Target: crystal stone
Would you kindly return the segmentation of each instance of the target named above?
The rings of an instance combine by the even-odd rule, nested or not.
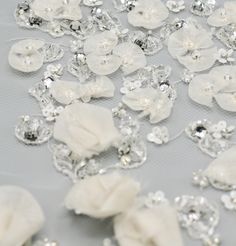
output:
[[[218,224],[219,220],[219,213],[217,209],[204,197],[196,197],[183,195],[182,197],[177,197],[175,201],[178,213],[178,218],[180,223],[183,228],[186,228],[191,237],[198,239],[202,239],[208,237],[214,233],[215,228]]]
[[[196,15],[201,16],[207,16],[211,15],[215,7],[216,3],[216,1],[214,0],[194,0],[191,7],[191,12]]]
[[[135,4],[137,0],[113,0],[114,8],[120,12],[127,11],[131,11],[135,6]]]
[[[42,119],[38,117],[30,116],[22,116],[19,121],[15,128],[15,134],[18,140],[28,145],[39,145],[44,143],[48,141],[52,136],[52,130],[50,126]]]
[[[217,38],[229,48],[236,50],[236,24],[234,23],[227,25],[219,29],[215,34]]]
[[[47,44],[43,47],[44,61],[44,62],[49,63],[59,60],[64,56],[64,50],[59,46],[61,45],[51,44]]]

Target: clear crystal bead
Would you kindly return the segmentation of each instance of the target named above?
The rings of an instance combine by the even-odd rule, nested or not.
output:
[[[136,44],[143,50],[146,55],[153,55],[160,51],[163,47],[163,45],[160,39],[152,34],[151,30],[147,33],[145,33],[141,31],[137,31],[130,33],[129,38],[129,39]]]
[[[181,78],[184,83],[189,84],[192,80],[194,78],[195,74],[187,69],[184,69],[182,75],[182,77]]]
[[[149,208],[153,208],[160,205],[161,204],[168,204],[169,202],[166,198],[164,192],[160,191],[158,191],[154,193],[152,192],[147,195],[148,196],[144,198],[144,203],[145,207]]]
[[[215,34],[218,39],[229,48],[236,50],[236,24],[234,23],[227,25],[219,29]]]
[[[135,6],[137,0],[113,0],[113,4],[115,9],[116,9],[120,12],[127,11],[131,11]]]
[[[191,12],[196,15],[201,16],[207,16],[211,15],[215,7],[216,3],[216,1],[214,0],[194,0],[191,7]]]
[[[45,44],[44,48],[43,46],[44,62],[46,63],[50,63],[61,59],[64,55],[64,50],[59,46],[61,45],[53,44],[47,43],[49,44]]]
[[[48,141],[52,136],[52,130],[50,126],[41,118],[34,116],[21,116],[15,128],[15,134],[18,140],[28,145],[39,145],[44,143]]]
[[[184,195],[175,199],[175,203],[177,208],[178,214],[178,218],[180,223],[183,228],[186,228],[190,236],[197,239],[202,239],[208,237],[214,233],[215,228],[218,224],[219,220],[219,213],[217,209],[210,203],[208,201],[205,197],[198,197],[188,196]]]

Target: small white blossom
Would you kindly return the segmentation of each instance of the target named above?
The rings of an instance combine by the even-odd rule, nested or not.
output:
[[[223,49],[219,49],[217,55],[216,53],[216,57],[219,63],[220,62],[222,64],[224,64],[231,63],[235,61],[234,57],[232,56],[234,52],[232,49],[228,50]]]
[[[221,200],[224,205],[226,209],[231,210],[236,210],[236,191],[233,191],[227,194],[222,195]]]
[[[168,9],[172,12],[177,13],[185,9],[185,2],[182,0],[178,1],[170,0],[166,2],[166,5]]]

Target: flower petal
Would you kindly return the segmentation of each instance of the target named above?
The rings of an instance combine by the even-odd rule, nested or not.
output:
[[[218,105],[223,109],[230,112],[236,112],[236,93],[221,93],[214,96],[214,97]]]

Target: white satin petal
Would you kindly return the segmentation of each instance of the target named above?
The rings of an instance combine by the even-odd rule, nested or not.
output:
[[[204,171],[204,175],[205,175],[212,181],[217,181],[224,184],[231,185],[236,185],[236,148],[235,146],[221,154],[218,158],[211,162],[207,169]]]
[[[105,31],[103,32],[98,34],[92,35],[87,39],[86,40],[84,44],[84,52],[85,54],[94,53],[100,55],[105,55],[111,52],[115,47],[118,43],[118,38],[116,34],[112,31]]]
[[[144,53],[141,48],[137,45],[130,42],[124,42],[126,43],[122,43],[115,48],[114,47],[113,53],[118,56],[122,59],[122,64],[121,68],[125,75],[127,75],[136,71],[141,68],[145,67],[147,63],[146,57]]]
[[[169,14],[169,12],[165,5],[159,0],[139,0],[135,5],[135,6],[128,14],[128,20],[130,24],[136,27],[143,27],[147,29],[155,29],[161,26],[162,25],[164,20],[168,18]]]
[[[208,17],[207,22],[210,25],[216,27],[221,27],[227,25],[231,23],[231,17],[228,11],[227,12],[225,8],[220,8],[216,10]]]
[[[93,53],[87,55],[87,59],[86,59],[89,69],[93,72],[98,75],[108,75],[113,73],[117,71],[121,65],[122,63],[122,61],[120,57],[116,55],[110,55],[100,56]]]
[[[116,172],[111,174],[101,175],[90,177],[80,181],[73,186],[67,195],[65,201],[66,208],[70,210],[74,210],[77,214],[83,214],[95,218],[103,219],[109,217],[116,215],[127,210],[134,202],[137,194],[139,193],[140,187],[139,183],[126,176],[122,176]]]
[[[236,93],[220,93],[214,96],[214,97],[218,105],[223,109],[230,112],[236,112]]]
[[[0,245],[5,246],[21,246],[40,230],[44,222],[44,216],[42,210],[37,202],[31,194],[27,191],[19,187],[13,186],[0,186]]]
[[[150,209],[133,209],[123,214],[116,217],[114,221],[114,228],[115,236],[120,246],[168,246],[172,245],[179,246],[183,246],[182,238],[179,226],[177,219],[177,215],[176,210],[169,205],[164,204],[157,207]]]

